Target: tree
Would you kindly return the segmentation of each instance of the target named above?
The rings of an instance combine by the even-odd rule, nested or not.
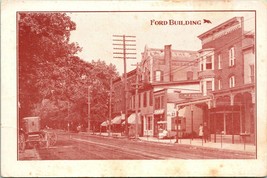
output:
[[[19,29],[18,33],[19,39],[18,58],[19,76],[19,100],[21,108],[19,109],[20,118],[27,116],[32,114],[32,110],[36,103],[40,103],[43,99],[51,96],[55,86],[57,85],[58,73],[62,67],[70,57],[75,55],[75,54],[82,49],[76,43],[69,43],[70,31],[75,30],[76,26],[65,13],[18,13],[18,23]]]
[[[118,74],[114,65],[108,65],[103,61],[99,60],[91,63],[84,61],[75,55],[81,50],[77,43],[69,43],[70,31],[75,30],[76,26],[65,13],[19,13],[19,61],[19,101],[21,106],[19,112],[20,119],[26,116],[39,115],[43,121],[42,126],[47,125],[51,127],[62,127],[70,122],[79,124],[88,122],[88,92],[90,89],[91,103],[91,117],[93,121],[98,124],[107,119],[108,113],[108,100],[110,88],[110,79],[115,78]]]

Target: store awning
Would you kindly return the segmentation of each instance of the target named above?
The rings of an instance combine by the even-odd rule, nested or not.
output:
[[[164,113],[164,109],[159,109],[154,111],[154,115],[159,115]]]
[[[102,128],[103,127],[104,127],[108,126],[109,122],[108,120],[101,123]]]
[[[112,124],[121,124],[122,117],[121,116],[121,115],[114,117],[111,121]]]
[[[136,122],[135,123],[136,118],[136,114],[134,113],[132,113],[128,118],[128,124],[135,124]],[[138,124],[141,124],[141,120],[140,113],[138,113]],[[125,120],[124,122],[121,124],[125,124]]]

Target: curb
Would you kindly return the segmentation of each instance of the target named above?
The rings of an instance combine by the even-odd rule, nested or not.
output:
[[[253,156],[257,154],[254,152],[242,150],[234,150],[222,148],[216,148],[203,146],[197,145],[185,144],[181,143],[165,142],[161,142],[152,140],[148,140],[137,138],[139,139],[132,138],[128,138],[128,140],[135,141],[151,143],[157,144],[170,145],[176,146],[174,145],[185,147],[191,149],[197,149],[208,150],[215,151],[226,152],[230,153],[237,154],[254,155]],[[112,139],[127,139],[127,137],[123,136],[114,136],[102,135],[98,135],[90,133],[88,134],[89,133],[80,132],[79,135],[86,136],[100,137],[104,137]]]
[[[163,142],[153,141],[149,140],[151,141],[140,139],[138,140],[145,142],[150,142],[160,144],[167,144],[180,146],[189,148],[190,149],[196,149],[209,150],[216,151],[227,152],[235,154],[242,154],[251,155],[255,155],[255,152],[248,151],[242,150],[234,150],[222,148],[216,148],[203,146],[197,145],[186,144],[167,142]]]

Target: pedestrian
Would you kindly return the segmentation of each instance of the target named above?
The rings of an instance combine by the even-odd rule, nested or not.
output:
[[[200,124],[199,129],[199,136],[202,140],[203,136],[203,126],[204,125]]]
[[[204,122],[203,133],[203,135],[205,143],[207,142],[205,141],[209,141],[209,130],[206,122]]]

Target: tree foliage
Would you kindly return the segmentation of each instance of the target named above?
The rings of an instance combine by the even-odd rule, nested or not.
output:
[[[108,65],[103,61],[98,60],[91,63],[82,60],[75,55],[82,50],[77,43],[69,43],[70,32],[76,28],[76,24],[64,13],[19,13],[18,18],[18,27],[19,46],[18,50],[19,88],[19,104],[20,102],[19,117],[22,118],[28,116],[36,115],[40,116],[45,123],[50,125],[61,124],[65,122],[69,122],[86,123],[88,116],[88,96],[91,95],[91,116],[92,120],[99,121],[105,120],[108,115],[108,92],[110,88],[110,79],[118,75],[114,65]]]

